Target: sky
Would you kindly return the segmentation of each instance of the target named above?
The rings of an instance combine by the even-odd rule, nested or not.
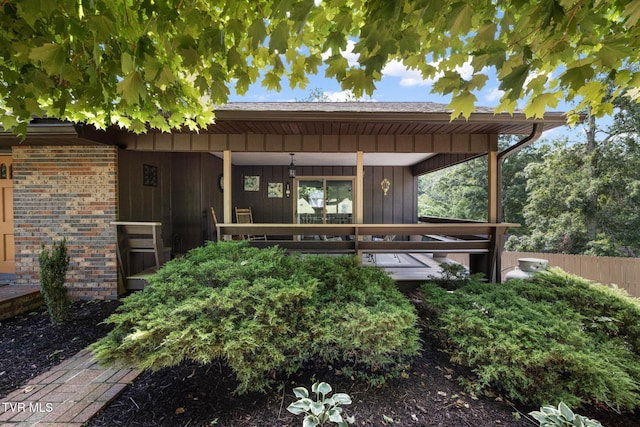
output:
[[[424,80],[418,71],[408,69],[399,62],[392,61],[383,68],[382,80],[376,83],[376,89],[373,95],[364,101],[381,102],[431,102],[449,104],[450,97],[431,93],[434,80]],[[338,102],[349,99],[349,93],[342,90],[339,83],[335,80],[324,77],[324,73],[321,69],[318,75],[309,76],[310,82],[305,89],[290,90],[287,81],[282,80],[282,88],[280,92],[269,91],[258,82],[250,87],[249,91],[241,96],[236,94],[232,91],[229,102],[287,102],[300,101],[309,97],[312,91],[320,89],[329,100]],[[502,92],[499,88],[499,84],[493,72],[488,71],[489,79],[483,90],[475,93],[478,100],[476,105],[491,107],[498,105]],[[584,139],[584,133],[583,126],[578,125],[572,128],[566,127],[559,128],[543,133],[543,138],[549,140],[566,136],[572,142],[578,142]],[[348,50],[342,53],[352,65],[357,63],[357,56]],[[471,66],[458,69],[463,77],[470,77],[473,71]],[[570,105],[561,103],[554,111],[564,112],[570,109]],[[607,119],[602,119],[605,124]]]

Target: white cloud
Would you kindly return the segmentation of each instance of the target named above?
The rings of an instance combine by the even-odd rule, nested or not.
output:
[[[421,75],[420,71],[414,69],[410,69],[397,60],[393,60],[386,64],[382,71],[383,76],[400,77],[400,85],[404,87],[419,86],[428,86],[432,85],[444,74],[438,73],[435,77],[426,79]],[[466,80],[470,79],[474,73],[474,69],[471,63],[471,58],[462,65],[455,68],[462,78]],[[439,62],[433,62],[429,64],[436,67]]]
[[[497,87],[492,88],[489,93],[484,96],[485,100],[492,103],[495,102],[499,101],[504,94],[504,93],[506,93]]]
[[[359,54],[354,53],[353,50],[356,42],[352,40],[348,40],[346,50],[341,50],[340,53],[348,62],[348,65],[352,67],[358,65]],[[325,52],[321,55],[322,59],[325,60],[334,54],[331,49],[329,51]]]
[[[397,77],[400,78],[400,85],[404,87],[432,85],[435,81],[435,79],[424,79],[418,70],[409,69],[398,60],[393,60],[386,64],[382,71],[383,76]]]
[[[374,102],[375,99],[368,97],[364,97],[360,99],[356,99],[352,91],[348,90],[342,90],[344,91],[334,92],[329,91],[327,92],[323,92],[324,97],[323,101],[328,102],[351,102],[355,101],[366,102]]]

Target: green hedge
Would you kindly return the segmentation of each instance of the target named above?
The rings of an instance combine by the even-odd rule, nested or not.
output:
[[[563,401],[570,406],[601,402],[616,408],[632,410],[640,405],[640,306],[637,299],[628,298],[623,292],[610,289],[567,274],[557,268],[538,274],[529,280],[512,280],[502,284],[492,284],[473,282],[450,293],[437,286],[429,285],[422,287],[426,308],[424,314],[453,361],[472,368],[477,376],[474,384],[480,388],[492,388],[500,390],[510,399],[524,404],[539,405]]]
[[[117,313],[107,320],[116,327],[110,334],[91,347],[101,362],[155,369],[177,365],[187,358],[204,364],[222,359],[232,368],[239,382],[237,391],[264,390],[271,385],[274,372],[288,374],[295,372],[307,361],[319,361],[341,368],[345,373],[366,379],[375,384],[399,375],[419,349],[419,334],[416,311],[397,289],[394,283],[381,269],[361,267],[356,257],[330,257],[289,255],[277,248],[259,250],[237,242],[223,242],[190,251],[185,258],[173,260],[152,277],[149,286],[142,292],[127,297]]]

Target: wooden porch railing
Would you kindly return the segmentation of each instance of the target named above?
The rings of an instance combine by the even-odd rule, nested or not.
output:
[[[257,235],[278,236],[264,241],[252,241],[251,246],[264,247],[276,245],[291,250],[318,252],[422,252],[445,253],[490,253],[497,249],[495,245],[502,241],[499,237],[503,236],[511,226],[516,228],[519,224],[503,223],[478,223],[400,224],[279,224],[265,223],[243,224],[217,224],[218,241],[241,235]],[[396,236],[396,240],[382,239],[372,239],[371,236]],[[417,238],[403,240],[400,236],[420,236]],[[339,240],[327,236],[340,236]]]
[[[241,235],[266,235],[271,237],[266,240],[251,241],[251,245],[257,247],[265,247],[277,245],[288,250],[321,253],[370,253],[427,252],[435,254],[450,253],[465,253],[470,255],[470,273],[483,273],[490,282],[499,281],[500,259],[504,237],[509,228],[520,226],[511,223],[456,222],[442,223],[394,224],[268,224],[264,223],[244,224],[217,224],[218,241]],[[382,238],[386,236],[394,236],[395,240]],[[339,235],[339,239],[330,237]]]

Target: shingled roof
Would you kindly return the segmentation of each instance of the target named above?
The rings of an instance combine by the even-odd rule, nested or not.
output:
[[[399,102],[282,102],[248,103],[241,102],[222,105],[216,109],[216,123],[207,130],[212,133],[243,134],[327,134],[394,135],[452,133],[509,134],[523,135],[529,134],[534,123],[542,124],[546,130],[567,124],[564,113],[556,112],[547,113],[543,119],[527,119],[522,112],[494,114],[493,107],[477,107],[468,119],[460,118],[451,121],[451,111],[446,105],[437,103]]]

